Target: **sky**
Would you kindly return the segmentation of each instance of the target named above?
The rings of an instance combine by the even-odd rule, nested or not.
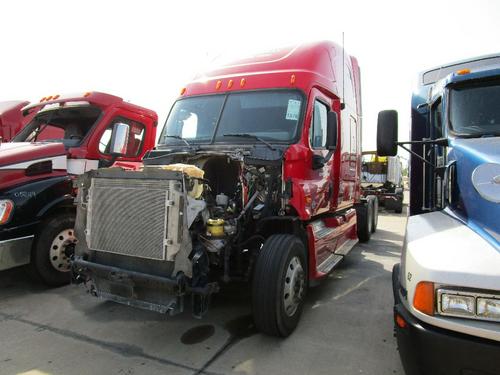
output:
[[[91,0],[83,1],[43,0],[0,1],[0,30],[2,50],[0,64],[0,101],[17,99],[37,101],[43,96],[75,92],[100,91],[118,95],[129,101],[156,110],[162,127],[170,108],[184,86],[220,55],[242,55],[315,40],[331,40],[340,44],[344,33],[346,52],[358,58],[361,67],[363,104],[363,150],[375,149],[376,140],[376,120],[379,110],[396,109],[399,114],[399,140],[408,140],[411,92],[416,86],[418,72],[437,65],[470,57],[500,52],[500,1],[491,0],[457,1],[411,1],[399,0],[357,1],[353,0],[305,1],[225,1]]]

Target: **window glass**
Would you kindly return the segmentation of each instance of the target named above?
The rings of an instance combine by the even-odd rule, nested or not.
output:
[[[101,111],[99,108],[90,106],[83,106],[81,107],[75,107],[59,108],[47,110],[41,110],[35,117],[13,140],[15,142],[35,142],[39,141],[50,142],[61,142],[67,147],[74,147],[79,145],[99,118]]]
[[[216,135],[216,141],[233,141],[227,134],[249,134],[270,141],[289,141],[295,138],[300,118],[302,99],[298,92],[274,91],[272,92],[259,92],[231,94],[227,100]]]
[[[442,102],[439,98],[439,102],[433,106],[432,111],[432,125],[434,128],[434,138],[438,138],[442,137],[443,133],[442,128],[443,123],[442,116],[443,116],[442,109]]]
[[[176,138],[181,137],[190,141],[202,142],[206,143],[211,141],[224,100],[226,96],[220,95],[212,96],[193,97],[177,101],[173,106],[159,140],[159,144],[185,144],[182,140]]]
[[[316,100],[314,104],[312,125],[310,131],[310,141],[311,147],[315,149],[319,148],[323,148],[326,146],[327,136],[327,114],[328,110],[326,105]]]
[[[50,124],[45,124],[45,126],[38,127],[32,131],[26,139],[26,141],[31,141],[36,139],[36,141],[47,141],[65,138],[65,131],[62,127]],[[68,134],[68,138],[72,136]]]
[[[108,127],[103,133],[99,142],[99,151],[104,154],[109,154],[109,150],[112,132],[113,128],[116,123],[124,123],[129,125],[129,134],[126,154],[125,157],[134,157],[138,155],[141,151],[145,133],[145,129],[144,125],[138,122],[123,118],[115,118],[112,122]]]
[[[178,101],[173,106],[157,144],[184,145],[183,138],[190,143],[211,143],[213,138],[217,142],[226,143],[235,142],[242,143],[255,143],[257,137],[263,140],[281,142],[290,142],[296,137],[301,117],[303,100],[301,95],[298,91],[272,90],[268,91],[230,93],[226,95],[215,95],[186,98]],[[239,136],[229,136],[238,134]]]
[[[500,136],[500,84],[497,80],[488,84],[484,83],[455,88],[450,91],[450,127],[460,136],[474,137],[487,136]]]

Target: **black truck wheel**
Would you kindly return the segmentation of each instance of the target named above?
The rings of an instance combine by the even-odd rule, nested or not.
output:
[[[403,207],[403,199],[404,199],[402,194],[397,196],[399,197],[398,198],[397,203],[395,209],[395,213],[399,213],[398,214],[402,213]]]
[[[378,200],[377,196],[371,195],[367,197],[372,206],[372,222],[371,233],[375,233],[377,228],[378,222]]]
[[[394,211],[398,214],[402,213],[403,207],[403,203],[402,201],[398,201],[397,206]]]
[[[285,234],[271,235],[265,242],[261,250],[256,263],[252,288],[252,305],[254,321],[257,329],[261,332],[272,336],[285,337],[291,334],[297,326],[302,311],[307,285],[307,265],[304,245],[296,236]]]
[[[74,233],[75,218],[73,214],[69,213],[66,213],[51,217],[41,224],[41,229],[35,237],[35,242],[32,248],[30,269],[32,274],[49,286],[61,286],[69,283],[71,278],[70,269],[70,258],[73,253],[76,240]]]
[[[397,298],[398,298],[397,294],[399,293],[398,289],[399,287],[400,267],[400,263],[396,263],[393,267],[392,272],[392,279],[393,295],[395,303],[397,302]]]
[[[371,235],[372,231],[373,215],[373,206],[368,200],[365,204],[361,204],[356,207],[357,221],[357,232],[358,238],[360,242],[366,242],[370,240]]]

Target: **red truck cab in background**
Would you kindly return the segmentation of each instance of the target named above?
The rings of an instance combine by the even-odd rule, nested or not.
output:
[[[0,103],[0,142],[7,142],[11,140],[21,129],[23,125],[27,120],[23,118],[21,109],[30,103],[27,101],[5,101]]]
[[[102,166],[111,166],[115,161],[124,165],[140,161],[147,150],[154,146],[157,126],[157,115],[154,111],[126,102],[120,97],[98,92],[87,92],[74,95],[55,95],[42,98],[40,102],[23,106],[21,111],[24,116],[31,119],[11,141],[0,144],[0,270],[28,264],[35,275],[49,285],[60,285],[70,281],[69,260],[76,241],[73,231],[75,217],[73,179],[77,175]],[[117,129],[126,132],[121,156],[111,154],[113,135]]]

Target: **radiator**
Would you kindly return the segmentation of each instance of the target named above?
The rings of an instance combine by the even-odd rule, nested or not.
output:
[[[121,179],[93,178],[89,192],[86,235],[88,247],[92,250],[136,257],[159,260],[167,260],[167,246],[175,245],[181,242],[182,232],[180,226],[183,220],[179,220],[182,208],[182,201],[178,181],[171,180]]]

